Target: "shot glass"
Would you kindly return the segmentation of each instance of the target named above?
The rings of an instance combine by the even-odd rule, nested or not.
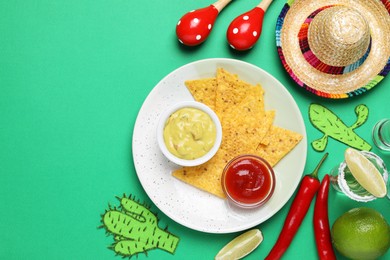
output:
[[[358,183],[347,166],[346,162],[344,161],[338,165],[333,168],[330,173],[330,181],[334,189],[339,192],[343,194],[356,201],[363,202],[369,202],[377,198],[370,193]],[[383,160],[377,155],[371,152],[366,151],[362,151],[362,153],[366,158],[372,162],[381,174],[387,186],[389,185],[388,180],[388,172],[385,164]],[[390,199],[388,191],[387,197]]]
[[[378,121],[373,128],[372,133],[372,137],[373,141],[378,148],[382,151],[386,153],[390,153],[390,119],[383,119],[379,121]]]

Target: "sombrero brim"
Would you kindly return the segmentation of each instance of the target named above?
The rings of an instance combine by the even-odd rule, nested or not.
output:
[[[279,56],[285,69],[292,78],[298,85],[319,96],[337,99],[350,97],[362,94],[376,86],[390,71],[390,0],[289,0],[283,8],[278,18],[276,28],[276,42]],[[345,5],[351,8],[356,8],[369,22],[369,27],[371,35],[371,50],[367,57],[358,69],[344,74],[334,75],[325,73],[318,70],[308,63],[301,51],[299,44],[298,34],[301,27],[307,17],[315,11],[326,5]]]

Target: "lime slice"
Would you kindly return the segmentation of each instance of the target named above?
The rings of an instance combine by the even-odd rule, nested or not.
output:
[[[258,229],[252,229],[238,236],[231,241],[222,248],[218,253],[215,258],[217,260],[236,259],[240,259],[244,257],[253,251],[263,240],[262,232]]]
[[[368,160],[362,153],[356,150],[351,148],[347,148],[345,152],[345,159],[347,166],[350,170],[352,174],[359,184],[375,197],[381,198],[385,196],[387,192],[386,184],[382,176],[378,170],[373,163]]]

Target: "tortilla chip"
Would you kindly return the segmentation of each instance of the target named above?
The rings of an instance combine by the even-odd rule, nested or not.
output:
[[[276,112],[274,110],[270,110],[265,112],[265,116],[262,120],[262,125],[260,130],[262,134],[260,137],[262,137],[258,140],[261,141],[258,143],[263,144],[261,143],[269,144],[269,140],[266,140],[266,138],[270,132],[271,128],[273,124]]]
[[[261,144],[256,148],[255,154],[263,158],[269,162],[271,166],[275,166],[279,161],[295,147],[303,137],[302,135],[293,131],[289,130],[276,126],[272,126],[266,138],[270,139],[268,145]]]
[[[212,194],[224,199],[226,197],[222,189],[221,180],[222,172],[227,162],[220,158],[223,156],[224,152],[221,148],[214,157],[207,162],[199,166],[189,167],[184,167],[176,170],[172,172],[172,175],[178,179],[188,184]]]
[[[260,85],[252,85],[239,79],[237,75],[231,74],[225,70],[220,67],[217,71],[217,84],[215,100],[215,111],[220,117],[223,121],[223,117],[229,117],[224,113],[231,107],[236,105],[242,101],[246,97],[251,95],[260,98],[260,104],[263,104],[264,99],[263,98],[264,91]]]
[[[190,92],[196,101],[203,103],[210,107],[211,109],[215,110],[215,100],[217,84],[216,78],[204,78],[206,79],[193,80],[189,80],[185,81],[185,84],[187,88]]]
[[[225,151],[225,159],[228,161],[234,157],[243,154],[249,154],[254,153],[260,142],[266,135],[272,125],[275,113],[271,111],[264,112],[259,110],[258,106],[256,106],[256,102],[250,102],[251,98],[247,97],[241,104],[243,106],[235,108],[236,114],[227,120],[226,117],[223,124],[223,134],[224,132],[223,142],[221,146]]]

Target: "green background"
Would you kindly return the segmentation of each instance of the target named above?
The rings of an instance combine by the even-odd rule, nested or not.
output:
[[[98,229],[100,217],[109,204],[118,205],[115,195],[132,194],[151,205],[152,210],[159,213],[161,227],[168,225],[168,229],[181,239],[175,255],[159,250],[150,251],[147,256],[141,254],[138,259],[212,259],[225,244],[239,234],[208,234],[191,230],[174,222],[157,209],[146,195],[136,175],[132,158],[132,133],[137,114],[148,94],[163,77],[180,66],[199,59],[222,57],[238,59],[257,65],[277,78],[294,97],[303,115],[307,129],[308,151],[305,173],[310,173],[323,155],[311,149],[310,142],[322,136],[308,121],[308,105],[313,102],[323,104],[335,112],[349,126],[356,120],[354,109],[358,104],[366,104],[370,110],[369,119],[355,132],[372,144],[371,129],[377,120],[390,116],[389,97],[390,77],[386,78],[372,90],[361,96],[346,100],[328,100],[317,97],[298,87],[289,77],[282,67],[275,46],[275,23],[284,1],[275,1],[266,12],[261,38],[252,50],[242,53],[233,51],[226,43],[226,28],[235,17],[253,8],[259,2],[252,0],[235,0],[221,12],[211,34],[205,43],[195,48],[180,46],[175,35],[175,27],[179,18],[186,12],[213,3],[205,0],[142,1],[138,0],[65,0],[18,0],[8,1],[2,0],[0,6],[0,259],[119,259],[107,247],[113,241],[111,236],[107,237],[103,229]],[[285,256],[285,259],[317,259],[312,225],[313,204]],[[263,231],[264,241],[247,259],[263,259],[275,242],[291,203],[290,199],[284,207],[270,219],[258,226]],[[390,200],[381,199],[365,204],[353,202],[331,190],[329,199],[330,223],[350,208],[365,206],[377,208],[390,223]],[[330,153],[320,173],[320,178],[343,158],[345,145],[330,138],[326,151]],[[390,166],[390,156],[382,156],[386,163]],[[390,259],[390,251],[382,259]]]

